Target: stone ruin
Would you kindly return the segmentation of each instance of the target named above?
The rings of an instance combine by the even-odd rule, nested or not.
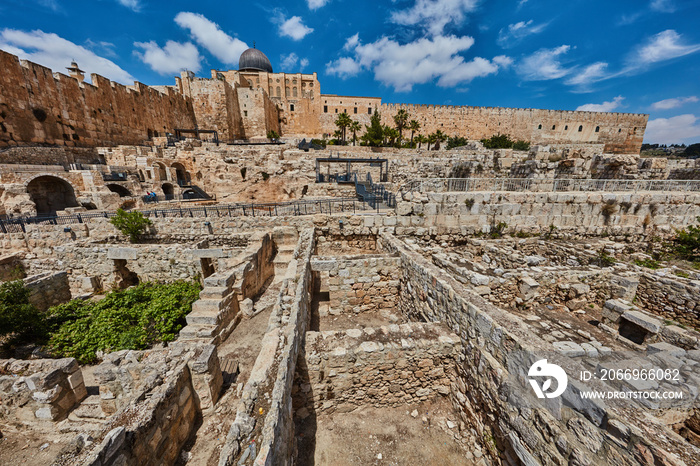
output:
[[[473,148],[427,154],[388,150],[389,180],[385,186],[397,195],[396,209],[288,215],[228,215],[159,215],[139,244],[127,244],[105,217],[96,215],[68,225],[40,222],[0,235],[0,275],[4,281],[23,275],[33,303],[42,310],[76,296],[91,300],[107,289],[127,287],[137,282],[199,277],[203,288],[175,342],[141,351],[126,350],[100,355],[99,364],[82,366],[72,359],[51,359],[38,348],[0,360],[0,462],[55,465],[204,464],[232,465],[422,463],[499,465],[538,464],[693,465],[700,460],[700,273],[676,263],[654,271],[634,263],[647,258],[649,245],[672,236],[675,228],[693,224],[700,212],[693,182],[675,182],[673,173],[693,169],[691,161],[656,162],[601,154],[602,148],[572,146],[521,153]],[[270,175],[265,195],[281,200],[354,196],[349,186],[313,182],[314,155],[289,146],[261,149],[221,148],[197,143],[163,150],[124,147],[101,150],[115,166],[134,166],[133,185],[148,189],[138,178],[138,168],[189,157],[186,173],[215,195],[224,210],[222,198],[245,199],[267,182],[254,178],[264,171]],[[537,399],[529,369],[544,358],[568,374],[567,389],[557,398]],[[583,379],[582,374],[616,373],[629,368],[674,374],[670,380]],[[677,399],[592,398],[589,393],[629,393],[646,391],[678,393]],[[459,164],[471,166],[468,180],[483,182],[472,190],[445,181]],[[194,204],[173,200],[167,208],[189,213]],[[561,179],[580,180],[576,190],[554,188]],[[531,180],[526,189],[505,185],[505,179]],[[501,221],[508,227],[503,237],[488,237]],[[349,147],[350,155],[371,155]]]

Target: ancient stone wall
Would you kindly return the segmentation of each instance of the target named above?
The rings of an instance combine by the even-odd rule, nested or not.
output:
[[[33,423],[44,421],[59,421],[65,418],[73,408],[79,404],[88,394],[83,379],[83,375],[76,360],[72,358],[55,360],[50,359],[32,360],[0,360],[0,396],[2,400],[0,407],[0,417],[12,422]]]
[[[391,309],[395,307],[398,294],[400,258],[380,255],[361,256],[315,257],[311,263],[312,270],[318,272],[322,290],[328,290],[332,307],[329,312],[333,314],[355,314],[367,311],[377,311],[381,309]]]
[[[700,283],[696,280],[680,277],[665,277],[650,273],[639,273],[639,283],[636,296],[638,305],[653,312],[658,315],[668,319],[700,329]]]
[[[598,380],[585,383],[569,378],[568,389],[553,403],[542,403],[530,396],[524,380],[531,365],[545,354],[569,374],[577,374],[584,367],[580,362],[553,352],[543,353],[549,346],[529,330],[522,320],[489,304],[390,235],[382,233],[380,238],[381,249],[401,254],[403,271],[399,307],[405,315],[417,320],[440,321],[460,336],[462,352],[459,358],[456,381],[450,392],[455,410],[460,413],[460,419],[484,439],[490,456],[503,458],[508,463],[538,464],[559,463],[592,463],[610,462],[613,457],[616,464],[638,464],[648,451],[648,462],[663,461],[673,455],[686,461],[696,456],[696,449],[679,437],[659,434],[670,431],[660,420],[623,402],[583,399],[581,391],[610,389]],[[624,410],[626,416],[620,419],[618,410]],[[633,429],[636,433],[633,439],[628,435]]]
[[[361,136],[366,131],[365,126],[370,126],[370,118],[373,113],[377,112],[381,104],[381,98],[370,97],[342,96],[330,94],[324,94],[320,96],[320,112],[318,117],[320,121],[320,129],[322,134],[316,136],[326,135],[331,137],[338,128],[335,124],[336,119],[340,113],[347,113],[352,120],[360,123],[361,129],[357,137]],[[348,141],[352,140],[352,133],[346,130],[346,138]],[[390,123],[384,122],[392,127],[396,126],[392,120]]]
[[[65,167],[74,163],[91,164],[104,163],[104,159],[101,159],[94,148],[68,147],[48,147],[26,146],[19,146],[17,147],[10,147],[0,152],[0,163],[5,164],[52,165],[61,165]]]
[[[400,109],[407,110],[410,119],[416,119],[421,125],[420,133],[426,135],[439,130],[449,136],[458,135],[469,139],[478,140],[498,134],[508,134],[515,140],[521,139],[536,144],[601,143],[605,144],[605,152],[614,153],[639,153],[649,115],[613,113],[483,107],[421,105],[393,104],[382,104],[380,109],[383,124],[394,126],[393,118]]]
[[[30,293],[29,300],[37,309],[44,311],[51,307],[68,302],[71,298],[71,292],[67,272],[62,271],[53,273],[49,272],[31,276],[24,279],[24,284]]]
[[[340,331],[308,332],[305,348],[305,366],[297,374],[299,386],[295,402],[299,410],[304,409],[300,416],[314,412],[346,412],[362,406],[402,406],[427,400],[439,395],[449,395],[450,385],[455,382],[454,369],[458,352],[459,337],[450,334],[440,323],[411,323],[377,328],[352,329]]]
[[[92,75],[92,84],[82,83],[75,79],[30,62],[20,60],[15,56],[0,50],[0,67],[3,71],[0,81],[0,147],[22,144],[39,144],[94,147],[98,145],[139,144],[156,133],[173,132],[174,128],[193,128],[196,122],[191,102],[169,88],[167,94],[163,94],[140,83],[135,83],[134,89],[110,81],[98,75]]]
[[[15,280],[23,278],[25,275],[25,268],[22,262],[22,254],[18,253],[12,253],[0,257],[0,282]]]
[[[224,80],[195,78],[181,80],[185,84],[184,95],[191,98],[198,127],[204,130],[216,130],[221,141],[233,140],[237,134],[242,134],[242,129],[240,125],[240,114],[236,112],[237,102],[234,89]]]

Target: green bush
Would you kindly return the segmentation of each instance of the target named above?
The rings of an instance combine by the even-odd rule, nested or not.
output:
[[[649,268],[655,270],[661,268],[661,264],[657,261],[652,259],[636,259],[632,262],[637,265],[643,267]]]
[[[311,144],[315,144],[325,148],[327,144],[327,141],[324,139],[311,139]]]
[[[530,142],[522,140],[519,140],[514,142],[512,147],[514,150],[525,151],[526,151],[530,149]]]
[[[0,284],[0,336],[12,335],[12,337],[19,340],[36,339],[40,339],[46,335],[46,325],[43,314],[29,302],[29,291],[21,280],[15,280]]]
[[[498,134],[499,135],[494,135],[490,138],[486,139],[482,139],[481,141],[485,148],[490,149],[505,149],[512,148],[514,143],[508,135]]]
[[[601,248],[597,256],[590,259],[589,263],[601,267],[610,267],[614,265],[616,261],[614,257],[606,253],[604,248]]]
[[[498,224],[494,225],[493,224],[489,233],[489,236],[494,239],[501,238],[505,232],[507,228],[507,224],[504,222],[499,222]]]
[[[141,213],[137,211],[133,211],[127,212],[122,209],[118,209],[115,216],[110,219],[110,223],[116,227],[121,232],[129,237],[130,242],[134,243],[138,242],[140,235],[153,223]]]
[[[691,225],[686,228],[682,229],[676,231],[676,236],[672,241],[672,254],[681,259],[692,261],[696,261],[700,259],[700,227]],[[700,216],[696,219],[700,222]]]
[[[267,138],[273,140],[275,140],[279,138],[279,135],[273,130],[271,130],[267,132]]]
[[[467,139],[463,137],[456,136],[454,137],[448,138],[447,145],[447,150],[452,149],[458,147],[464,146],[468,144],[468,139]]]
[[[52,354],[61,357],[74,357],[82,363],[95,362],[97,351],[111,352],[126,349],[144,350],[156,343],[173,341],[182,327],[186,324],[185,315],[190,312],[192,304],[198,297],[200,286],[195,282],[178,281],[171,284],[144,283],[124,291],[114,291],[98,302],[74,300],[50,309],[48,318],[53,331],[49,341],[49,347]]]

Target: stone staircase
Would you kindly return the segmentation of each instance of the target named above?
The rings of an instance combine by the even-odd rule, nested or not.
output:
[[[187,325],[180,331],[179,340],[196,340],[214,343],[224,329],[228,326],[239,311],[238,296],[234,288],[236,277],[236,270],[227,272],[216,273],[204,279],[204,287],[200,294],[200,299],[193,303],[192,310],[186,317]]]

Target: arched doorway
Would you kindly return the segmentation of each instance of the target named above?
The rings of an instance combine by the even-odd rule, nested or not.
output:
[[[114,184],[107,184],[106,187],[112,192],[118,193],[120,197],[127,197],[132,196],[131,192],[125,187],[120,185]]]
[[[75,192],[70,183],[65,180],[54,176],[47,175],[45,176],[40,176],[30,181],[27,186],[27,192],[36,206],[37,215],[56,215],[57,211],[64,210],[69,207],[78,207],[79,205],[76,199]]]
[[[181,163],[176,162],[171,164],[171,167],[175,169],[176,173],[176,177],[178,185],[185,186],[189,185],[190,178],[189,174]]]
[[[174,197],[174,189],[172,184],[168,183],[164,183],[163,185],[162,183],[162,190],[164,194],[166,199],[173,199]]]
[[[159,162],[155,162],[153,166],[154,166],[156,174],[157,174],[157,179],[163,181],[167,180],[167,174],[166,167],[163,163]]]

